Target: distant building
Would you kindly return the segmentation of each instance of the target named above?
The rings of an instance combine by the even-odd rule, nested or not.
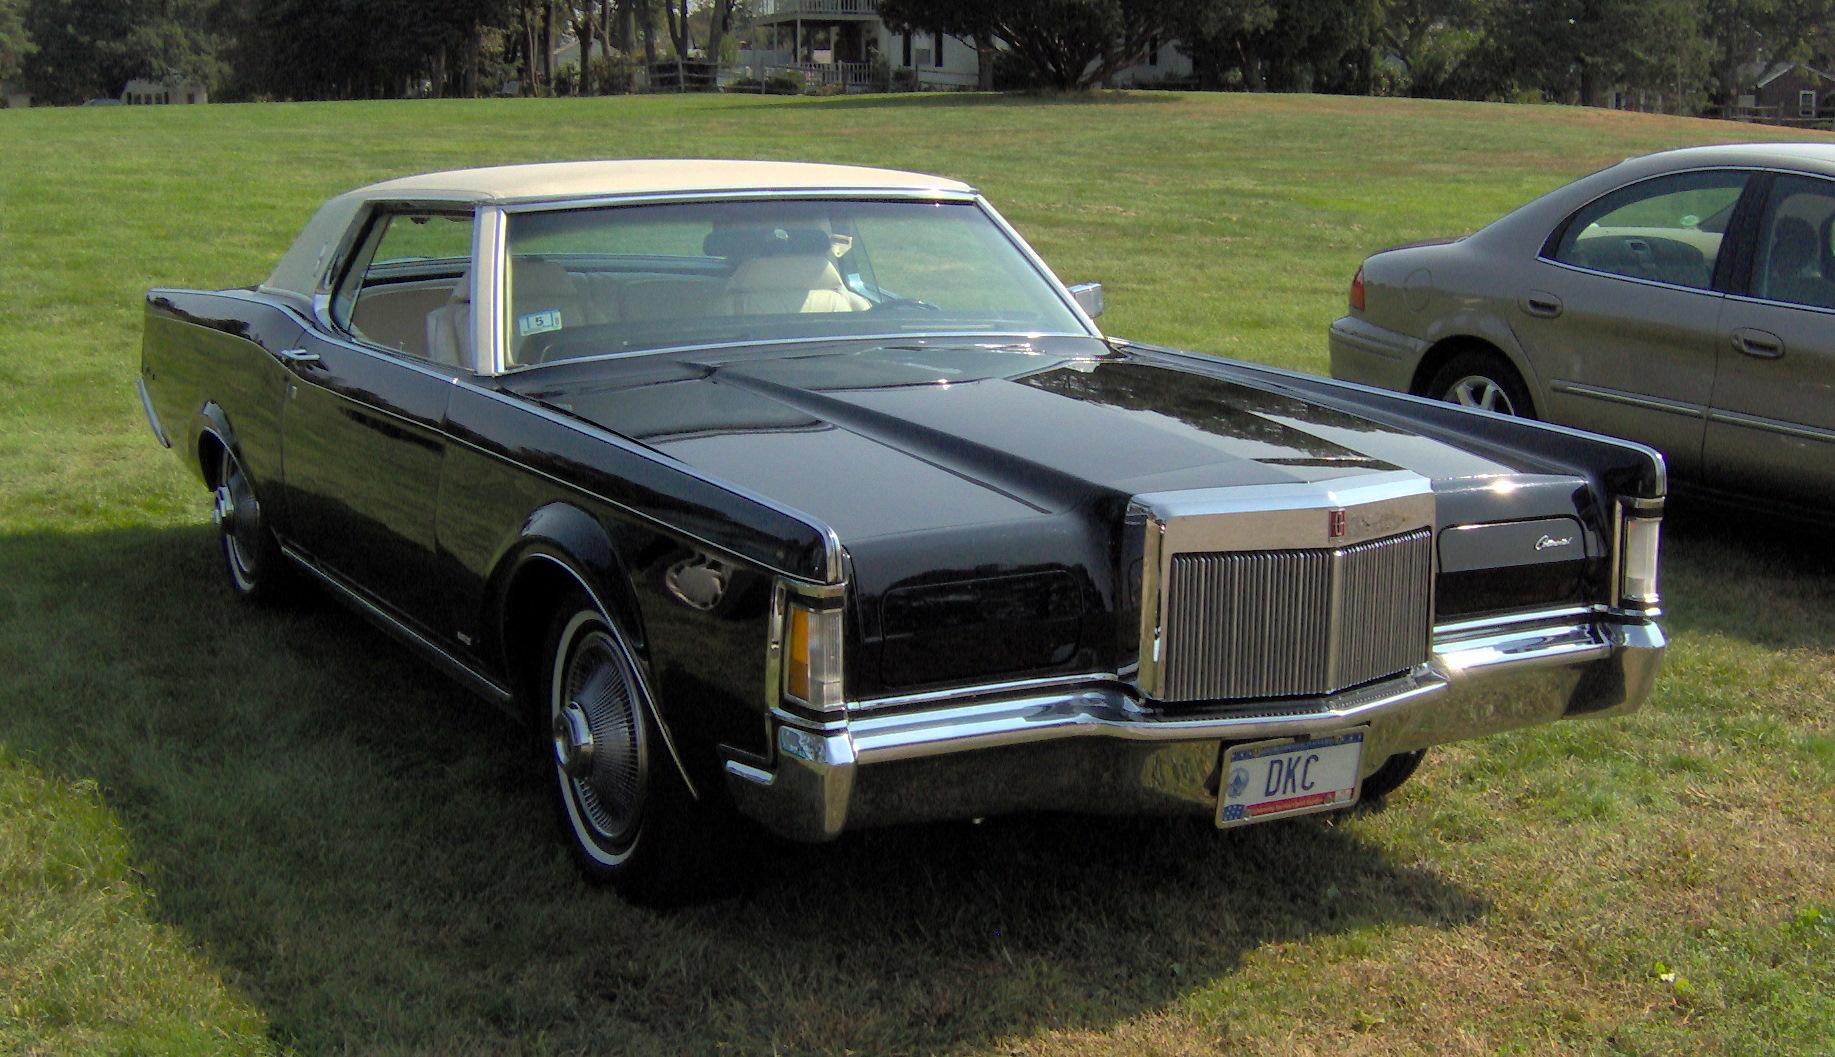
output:
[[[203,104],[208,102],[208,91],[205,86],[192,82],[159,82],[141,79],[129,80],[120,97],[121,102],[131,105],[170,105]]]
[[[740,52],[740,75],[769,78],[785,74],[800,75],[809,87],[833,85],[863,91],[875,88],[875,66],[883,63],[882,82],[891,71],[906,71],[901,78],[910,87],[972,89],[981,84],[981,58],[973,42],[943,34],[900,34],[891,32],[878,17],[877,0],[757,0],[752,12],[754,47]]]
[[[27,108],[33,105],[33,95],[21,87],[10,83],[0,83],[0,107],[7,108]]]
[[[875,88],[875,66],[883,64],[879,80],[892,73],[894,85],[923,89],[971,89],[991,86],[991,54],[981,54],[974,41],[945,34],[891,32],[879,18],[877,0],[756,0],[752,10],[754,48],[742,52],[735,75],[770,78],[784,73],[800,75],[811,88],[839,84],[845,89],[863,91]],[[1189,59],[1171,41],[1155,42],[1145,62],[1117,73],[1111,80],[1117,88],[1187,83],[1194,73]]]
[[[1747,69],[1749,89],[1741,93],[1731,116],[1739,119],[1786,123],[1811,122],[1835,112],[1835,77],[1801,62],[1779,63]]]

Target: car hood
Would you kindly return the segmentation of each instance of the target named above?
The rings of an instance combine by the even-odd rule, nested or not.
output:
[[[606,367],[571,381],[552,376],[528,395],[672,456],[698,469],[814,515],[849,541],[1053,516],[1112,497],[1194,488],[1315,481],[1404,469],[1437,478],[1502,475],[1511,469],[1449,445],[1347,413],[1087,341],[1058,339],[1006,345],[926,342],[794,349],[726,358],[674,358]]]

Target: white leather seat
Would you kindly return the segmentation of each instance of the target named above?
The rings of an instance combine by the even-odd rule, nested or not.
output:
[[[472,367],[471,314],[471,274],[468,269],[458,280],[446,304],[429,312],[426,318],[428,355],[433,361],[453,366]]]
[[[728,282],[720,307],[728,315],[743,315],[854,312],[872,308],[867,299],[847,289],[831,258],[827,256],[797,255],[759,257],[743,261]]]

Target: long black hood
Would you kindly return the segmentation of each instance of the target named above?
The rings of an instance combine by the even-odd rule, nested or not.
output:
[[[801,509],[831,525],[850,544],[886,536],[1049,517],[1128,495],[1181,489],[1320,480],[1407,468],[1435,478],[1495,476],[1511,469],[1449,445],[1305,400],[1114,350],[1099,341],[1058,340],[1019,345],[924,344],[807,348],[727,359],[675,359],[607,369],[569,383],[555,377],[535,396],[717,476]]]

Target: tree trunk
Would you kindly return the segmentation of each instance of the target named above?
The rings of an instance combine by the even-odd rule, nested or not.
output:
[[[657,62],[655,42],[655,30],[654,10],[648,0],[635,0],[641,7],[641,21],[640,26],[643,37],[646,79],[645,89],[649,90],[651,86],[648,79]]]

